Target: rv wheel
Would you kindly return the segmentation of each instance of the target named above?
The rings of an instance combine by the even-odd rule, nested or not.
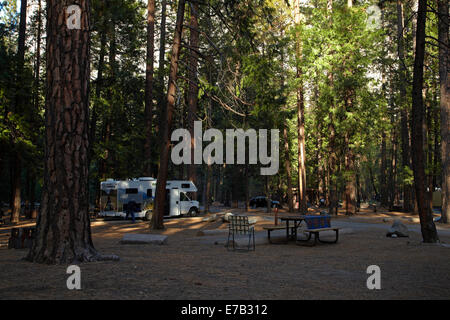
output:
[[[153,218],[152,217],[153,212],[151,211],[147,211],[144,218],[145,221],[149,221]]]
[[[191,208],[189,211],[188,216],[192,217],[196,217],[198,213],[196,208]]]

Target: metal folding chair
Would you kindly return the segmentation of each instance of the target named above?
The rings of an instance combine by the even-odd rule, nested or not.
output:
[[[234,216],[230,216],[229,232],[226,247],[230,252],[230,237],[232,240],[232,251],[239,250],[246,250],[244,249],[240,249],[236,247],[235,239],[235,235],[248,236],[248,242],[247,251],[251,250],[255,251],[255,238],[254,225],[250,224],[247,216]],[[253,247],[252,245],[253,242]]]

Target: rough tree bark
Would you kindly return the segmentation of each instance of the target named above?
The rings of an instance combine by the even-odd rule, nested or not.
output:
[[[434,243],[438,240],[438,236],[431,212],[428,205],[429,205],[426,188],[427,184],[425,172],[425,165],[426,161],[424,153],[423,136],[423,125],[424,105],[422,92],[423,88],[423,74],[425,50],[425,32],[426,20],[427,0],[419,0],[419,4],[417,22],[416,43],[416,47],[414,65],[413,88],[412,95],[412,126],[411,130],[412,144],[412,154],[414,178],[414,182],[416,198],[420,218],[423,241],[427,243]]]
[[[167,96],[167,103],[165,113],[166,117],[160,121],[160,130],[162,130],[162,144],[156,190],[155,209],[153,216],[152,214],[151,229],[164,229],[163,219],[165,210],[166,186],[168,174],[169,155],[170,145],[170,139],[169,135],[171,131],[173,116],[173,110],[175,105],[176,93],[176,84],[178,68],[178,63],[181,46],[181,41],[185,8],[185,0],[179,0],[178,4],[176,26],[173,44],[170,68],[168,89]]]
[[[36,238],[26,260],[40,263],[57,264],[76,263],[119,258],[115,256],[102,256],[95,250],[91,237],[88,200],[88,161],[89,141],[88,120],[89,103],[90,49],[89,15],[90,5],[89,0],[79,0],[78,4],[81,10],[81,29],[69,29],[66,25],[66,8],[74,3],[70,0],[48,0],[47,5],[47,83],[45,129],[45,156],[44,179],[40,212],[37,222]]]

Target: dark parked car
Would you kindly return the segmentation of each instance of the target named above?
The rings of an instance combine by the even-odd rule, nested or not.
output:
[[[267,207],[267,198],[264,196],[257,196],[259,197],[255,197],[250,200],[250,207],[252,208],[265,207],[263,208]],[[271,207],[274,208],[276,207],[277,208],[281,209],[282,207],[279,201],[273,200],[271,200]]]

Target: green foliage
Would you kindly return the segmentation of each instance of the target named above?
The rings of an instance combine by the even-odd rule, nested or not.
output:
[[[204,125],[222,130],[230,128],[287,129],[289,150],[285,152],[283,138],[280,134],[281,158],[290,160],[292,185],[296,186],[298,177],[297,94],[300,85],[304,92],[308,189],[317,189],[320,183],[319,171],[329,175],[328,186],[335,182],[341,191],[350,175],[358,174],[367,193],[374,193],[373,187],[381,188],[381,139],[385,142],[388,161],[396,160],[394,180],[401,185],[414,183],[410,167],[401,168],[400,111],[409,112],[411,101],[411,74],[413,59],[412,7],[410,2],[405,3],[405,60],[400,62],[397,55],[396,3],[368,1],[356,2],[352,8],[347,7],[346,1],[333,1],[332,12],[328,11],[326,0],[301,1],[301,22],[295,26],[295,9],[292,1],[280,0],[210,0],[199,4],[200,39],[198,75],[199,79],[198,110],[196,118],[204,121]],[[147,2],[142,0],[92,0],[91,64],[91,118],[96,111],[94,142],[91,157],[91,190],[96,190],[100,179],[108,177],[122,179],[141,176],[147,161],[157,167],[160,138],[159,125],[163,120],[162,113],[169,69],[167,62],[163,70],[155,70],[154,91],[153,159],[144,159],[144,103]],[[35,51],[28,47],[22,82],[18,87],[16,60],[18,17],[16,1],[2,1],[0,9],[0,159],[4,165],[11,150],[19,150],[24,156],[27,167],[39,173],[42,169],[44,116],[44,73],[40,75],[37,110],[28,106],[34,105],[34,75]],[[425,74],[426,100],[431,134],[427,135],[428,145],[440,144],[439,119],[432,116],[438,105],[437,69],[437,20],[431,12],[427,30],[428,38]],[[187,106],[189,39],[190,29],[184,28],[173,128],[186,127],[189,112]],[[229,167],[213,167],[214,181],[221,180],[219,193],[229,198],[228,192],[242,198],[244,185],[239,181],[245,170],[240,167],[236,170]],[[278,193],[286,193],[286,170],[280,161],[280,174],[267,180],[256,175],[258,167],[248,167],[252,188],[251,193],[263,193],[266,186]],[[169,59],[175,19],[176,1],[168,2],[166,63]],[[369,26],[367,8],[374,4],[383,5],[382,29]],[[27,27],[27,45],[36,41],[36,13]],[[440,163],[434,154],[429,160],[427,174],[437,176],[440,172]],[[102,82],[98,80],[102,38],[106,41]],[[187,177],[185,168],[169,166],[172,179]],[[355,167],[345,171],[345,158],[350,150],[356,157]],[[25,103],[16,111],[13,107],[16,95]],[[328,173],[331,156],[336,157],[336,167]],[[160,22],[160,2],[157,1],[157,30]],[[406,82],[402,82],[399,70],[405,70]],[[332,128],[335,133],[334,146],[329,139]],[[399,94],[402,85],[406,90],[406,97]],[[188,22],[190,10],[186,10],[185,26]],[[203,174],[207,171],[204,165],[198,169]],[[41,73],[44,69],[45,61],[43,52]],[[164,75],[162,81],[156,75],[160,73]]]

